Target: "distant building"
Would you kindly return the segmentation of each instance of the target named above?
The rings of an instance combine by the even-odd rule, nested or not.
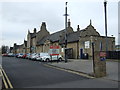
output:
[[[115,48],[116,51],[120,51],[120,45],[116,45]]]
[[[94,43],[95,51],[100,51],[101,48],[104,52],[105,51],[106,43],[105,45],[106,39],[105,41],[105,36],[101,36],[97,31],[92,25],[92,23],[90,19],[90,24],[84,29],[81,30],[78,24],[77,30],[75,32],[71,26],[71,24],[70,20],[68,20],[67,35],[67,43],[68,55],[69,57],[67,58],[80,58],[82,52],[83,53],[88,53],[88,54],[90,58],[92,57],[92,53],[91,44]],[[50,34],[46,27],[46,23],[44,22],[43,21],[39,31],[37,32],[36,28],[34,28],[33,33],[29,33],[31,32],[28,30],[27,39],[27,41],[23,43],[25,44],[21,46],[15,46],[14,44],[14,50],[15,50],[15,47],[18,50],[17,53],[19,52],[24,53],[33,53],[48,52],[51,45],[59,45],[60,49],[60,54],[64,56],[65,37],[65,29],[59,31],[52,34]],[[114,51],[115,49],[115,37],[108,37],[108,50],[110,51]]]

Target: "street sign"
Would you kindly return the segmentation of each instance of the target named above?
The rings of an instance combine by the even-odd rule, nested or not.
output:
[[[54,55],[59,55],[59,46],[50,46],[49,53],[51,56]]]
[[[50,49],[59,49],[59,46],[50,46]]]

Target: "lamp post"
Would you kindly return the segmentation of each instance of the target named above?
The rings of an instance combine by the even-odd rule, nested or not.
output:
[[[118,45],[120,45],[120,33],[118,33]]]
[[[64,13],[65,19],[65,64],[67,61],[66,49],[67,47],[67,15],[68,17],[67,10],[67,3],[69,2],[66,2],[65,5],[65,15]]]
[[[106,53],[108,50],[108,46],[107,33],[107,11],[106,7],[107,5],[107,1],[106,0],[104,1],[104,5],[105,17],[105,30],[106,42]]]

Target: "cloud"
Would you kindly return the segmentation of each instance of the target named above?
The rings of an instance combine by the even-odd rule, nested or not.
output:
[[[118,43],[120,46],[120,2],[119,0],[118,7]]]
[[[37,32],[39,30],[42,22],[46,22],[47,28],[49,32],[56,32],[62,29],[64,29],[65,25],[65,18],[63,15],[65,12],[65,3],[64,1],[54,2],[56,1],[52,2],[42,1],[44,2],[5,2],[0,3],[0,12],[2,15],[0,14],[0,16],[2,20],[2,22],[0,22],[0,26],[2,23],[2,35],[5,40],[4,44],[10,45],[12,44],[13,46],[12,42],[21,43],[19,42],[24,43],[21,41],[25,39],[23,38],[26,38],[28,29],[30,29],[31,32],[33,32],[33,28],[37,28]],[[103,2],[85,2],[73,1],[69,1],[68,6],[68,12],[70,16],[68,18],[72,19],[71,20],[71,25],[73,28],[75,32],[77,28],[78,23],[79,24],[81,29],[83,29],[87,27],[88,24],[89,26],[89,20],[92,19],[92,24],[101,35],[105,35],[104,32],[104,7]],[[108,2],[107,6],[108,8],[108,22],[109,36],[113,34],[113,35],[117,37],[117,26],[118,26],[116,21],[118,20],[117,13],[118,9],[117,4],[119,3],[113,2]],[[11,40],[10,44],[6,42],[9,41]],[[116,31],[116,32],[114,31],[115,29]]]

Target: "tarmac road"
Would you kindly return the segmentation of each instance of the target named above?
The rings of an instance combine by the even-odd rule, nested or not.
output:
[[[2,66],[7,75],[11,82],[13,86],[13,88],[117,88],[118,86],[117,82],[101,79],[89,79],[85,77],[75,74],[67,72],[63,70],[59,70],[54,68],[51,68],[46,66],[42,63],[38,61],[33,61],[25,59],[23,59],[12,57],[3,57],[2,60]]]
[[[40,87],[40,86],[44,87],[48,85],[52,85],[57,84],[70,82],[80,80],[86,80],[87,78],[74,74],[69,73],[64,71],[59,70],[47,67],[42,64],[40,63],[42,62],[28,60],[24,59],[17,58],[11,57],[3,57],[3,68],[6,73],[8,76],[10,80],[13,85],[14,88],[18,88],[31,87]]]

